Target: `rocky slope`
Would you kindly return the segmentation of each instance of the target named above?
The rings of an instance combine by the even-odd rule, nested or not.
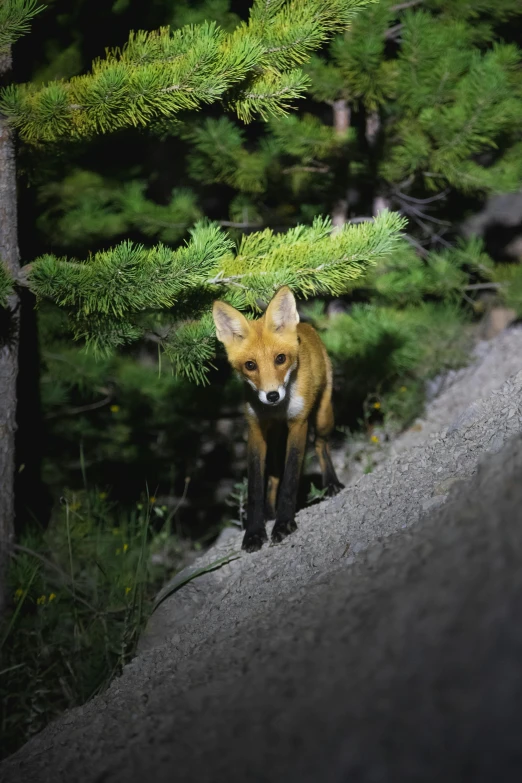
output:
[[[240,533],[233,531],[191,568],[232,556],[231,562],[184,585],[161,603],[151,619],[138,657],[104,695],[62,717],[0,766],[1,781],[102,781],[181,780],[185,782],[256,781],[480,781],[521,779],[522,763],[519,738],[522,727],[521,672],[522,544],[522,371],[514,375],[495,391],[491,368],[478,380],[488,353],[454,382],[452,394],[464,381],[470,396],[447,428],[443,415],[428,436],[402,449],[336,497],[299,513],[298,530],[282,544],[251,555],[239,554]],[[522,368],[522,352],[515,359],[517,329],[496,339],[510,343],[501,367]]]

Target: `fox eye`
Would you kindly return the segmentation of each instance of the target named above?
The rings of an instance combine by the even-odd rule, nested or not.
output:
[[[275,363],[280,365],[286,362],[286,355],[284,354],[278,354],[275,359]]]
[[[248,360],[250,361],[245,362],[245,368],[249,371],[253,371],[256,369],[256,365],[254,361]]]

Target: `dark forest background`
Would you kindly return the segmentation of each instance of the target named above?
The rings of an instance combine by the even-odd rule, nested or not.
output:
[[[47,253],[81,259],[126,239],[150,246],[160,241],[177,247],[200,217],[218,221],[234,238],[267,227],[281,231],[329,214],[336,225],[372,218],[383,207],[403,213],[409,224],[397,250],[341,296],[314,298],[302,303],[302,316],[319,328],[335,366],[336,453],[356,454],[371,471],[372,455],[422,413],[429,379],[466,363],[474,342],[487,333],[492,309],[504,311],[506,324],[522,315],[522,79],[520,61],[522,14],[511,0],[494,5],[428,0],[424,3],[381,3],[362,12],[350,34],[341,36],[308,63],[312,87],[288,119],[244,125],[217,105],[182,114],[182,122],[100,135],[88,140],[36,146],[18,142],[19,245],[24,264]],[[245,449],[240,387],[219,351],[202,386],[176,374],[154,340],[143,340],[99,357],[72,340],[64,311],[24,290],[20,359],[16,489],[18,550],[8,577],[12,601],[4,630],[3,732],[8,753],[60,711],[97,693],[129,659],[157,589],[228,524],[241,524],[245,497]],[[131,30],[194,24],[212,18],[229,31],[248,16],[250,3],[216,0],[195,3],[160,0],[51,0],[14,47],[14,81],[40,83],[85,73],[108,47],[124,46]],[[317,467],[310,457],[301,492],[300,505],[320,499]],[[511,193],[506,219],[476,220],[501,193]],[[51,562],[84,590],[81,607],[76,592],[60,583]]]

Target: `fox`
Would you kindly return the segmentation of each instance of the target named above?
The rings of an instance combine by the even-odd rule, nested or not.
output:
[[[313,326],[300,322],[295,297],[288,285],[277,290],[261,318],[249,320],[239,311],[221,299],[213,303],[213,317],[217,338],[224,346],[229,363],[244,382],[244,407],[248,428],[247,454],[248,492],[246,521],[242,547],[247,552],[256,552],[268,539],[265,522],[276,518],[271,535],[271,543],[278,543],[297,529],[295,519],[297,496],[310,425],[315,429],[315,448],[321,469],[323,486],[327,495],[334,495],[344,488],[337,476],[330,456],[329,438],[334,428],[332,401],[333,371],[325,346]]]

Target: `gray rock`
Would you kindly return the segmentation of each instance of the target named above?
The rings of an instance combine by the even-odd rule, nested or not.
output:
[[[298,515],[298,530],[282,544],[236,558],[219,569],[196,578],[165,599],[152,618],[139,655],[104,694],[57,720],[0,767],[2,783],[77,781],[81,783],[179,779],[185,783],[329,781],[387,782],[520,780],[522,773],[522,626],[520,620],[522,605],[522,373],[517,374],[486,399],[478,402],[460,424],[395,457],[334,498]],[[240,532],[234,532],[193,564],[194,569],[238,552]]]

